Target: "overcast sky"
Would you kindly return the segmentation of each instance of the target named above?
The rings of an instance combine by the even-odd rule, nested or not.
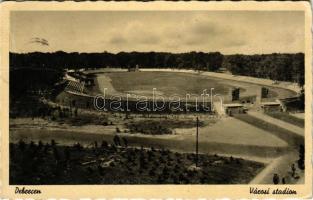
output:
[[[22,12],[11,12],[11,19],[10,52],[31,52],[36,51],[51,52],[61,50],[68,52],[96,52],[145,51],[179,52],[200,51],[206,52],[219,51],[225,54],[233,54],[238,53],[247,54],[280,52],[285,53],[304,52],[304,13],[300,11],[184,11],[169,11],[80,11],[64,12],[56,11],[44,12],[40,11]],[[44,45],[38,42],[34,42],[34,38],[41,38],[47,40],[50,46]]]

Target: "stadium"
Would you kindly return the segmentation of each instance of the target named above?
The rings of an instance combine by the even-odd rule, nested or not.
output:
[[[56,102],[69,106],[102,110],[138,112],[163,112],[167,113],[178,112],[182,113],[191,112],[211,112],[225,113],[225,108],[231,109],[234,107],[235,113],[238,108],[253,109],[271,108],[286,110],[285,99],[297,99],[297,94],[300,90],[298,87],[289,83],[280,83],[280,85],[275,85],[272,81],[241,77],[223,73],[202,72],[189,70],[145,69],[128,71],[121,69],[104,69],[96,71],[92,70],[82,72],[70,72],[66,74],[64,91],[59,94],[56,98]]]
[[[106,141],[114,141],[107,147],[111,149],[118,145],[118,150],[114,149],[113,162],[118,166],[113,168],[109,166],[111,170],[129,170],[123,166],[117,163],[123,148],[117,141],[116,137],[122,138],[130,148],[140,148],[139,152],[159,150],[164,155],[168,150],[178,155],[186,155],[188,159],[183,161],[187,168],[194,165],[196,137],[197,134],[197,153],[201,159],[209,154],[210,165],[202,164],[204,169],[212,169],[217,170],[213,179],[201,180],[205,183],[242,183],[265,184],[272,183],[272,174],[278,170],[281,174],[288,172],[288,167],[298,159],[298,152],[299,146],[303,145],[304,129],[304,120],[296,118],[293,114],[297,110],[295,102],[299,101],[300,88],[290,82],[278,82],[266,79],[235,75],[223,72],[207,72],[195,70],[161,69],[142,69],[132,70],[112,68],[104,68],[88,70],[66,70],[63,78],[55,87],[50,101],[45,102],[47,115],[41,112],[43,119],[36,120],[20,118],[10,120],[10,141],[18,144],[21,140],[30,141],[39,141],[47,143],[57,141],[60,146],[82,145],[87,150],[97,148],[97,144],[100,140],[105,147]],[[166,181],[156,179],[162,175],[155,175],[147,167],[147,173],[138,174],[139,180],[133,180],[133,175],[126,176],[121,183],[167,183]],[[188,180],[182,179],[182,183],[194,182],[199,184],[200,179],[196,176]],[[303,183],[303,179],[289,178],[288,183]],[[232,177],[233,173],[223,169],[228,167],[237,172],[236,177]],[[108,175],[107,183],[115,183],[116,179]],[[77,179],[77,183],[85,183],[86,179],[82,177]],[[90,165],[96,168],[95,164],[82,165],[81,170]],[[303,171],[299,170],[299,177],[303,177]],[[151,161],[148,165],[155,166]],[[133,165],[127,161],[127,166]],[[229,177],[224,180],[219,177]],[[171,184],[174,180],[168,179]]]

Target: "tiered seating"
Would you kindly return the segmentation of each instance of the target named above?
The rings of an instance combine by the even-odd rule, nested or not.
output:
[[[69,81],[67,87],[66,85],[65,91],[68,91],[78,93],[82,93],[86,92],[84,90],[84,85],[81,83],[73,81]]]

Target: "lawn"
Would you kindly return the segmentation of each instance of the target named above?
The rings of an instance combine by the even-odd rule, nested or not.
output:
[[[216,155],[207,155],[203,154],[199,155],[198,163],[199,169],[194,167],[196,158],[195,154],[174,152],[164,149],[126,147],[125,141],[121,142],[121,146],[117,146],[103,142],[88,148],[82,146],[78,144],[71,146],[60,146],[51,141],[49,144],[37,143],[32,142],[28,144],[21,142],[17,144],[10,143],[10,184],[36,185],[39,184],[143,184],[247,184],[258,172],[264,168],[264,164],[252,161],[243,160],[239,158],[227,157]]]

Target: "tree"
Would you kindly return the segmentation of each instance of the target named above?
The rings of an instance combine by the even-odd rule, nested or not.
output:
[[[299,145],[299,156],[298,163],[298,167],[303,170],[305,169],[305,152],[304,145],[300,144],[302,145]]]
[[[298,83],[300,87],[304,85],[304,53],[290,54],[282,54],[272,53],[274,54],[250,55],[240,55],[240,54],[224,56],[223,62],[222,66],[226,68],[234,74],[239,75],[243,75],[269,79],[281,81],[285,81],[294,82]]]
[[[124,143],[125,147],[128,147],[128,142],[126,138],[124,137],[122,138]]]
[[[18,148],[22,151],[24,151],[26,146],[25,142],[21,139],[20,139],[18,144]]]
[[[208,71],[216,71],[222,66],[223,60],[223,56],[222,54],[218,52],[213,52],[215,53],[210,53],[209,52],[208,57],[207,61],[208,59],[207,65]]]
[[[60,156],[58,151],[56,147],[53,148],[53,153],[55,161],[58,162],[60,160]]]
[[[43,144],[41,140],[39,140],[38,145],[38,149],[41,150],[43,146]]]
[[[54,139],[51,140],[51,145],[52,147],[56,146],[56,143]]]
[[[70,149],[67,145],[67,148],[66,146],[64,150],[65,160],[68,162],[70,159]]]
[[[119,136],[117,135],[115,135],[113,139],[114,144],[117,146],[121,146],[121,142]]]
[[[75,108],[74,112],[74,116],[77,117],[78,115],[78,108]]]
[[[273,177],[273,183],[276,184],[274,185],[279,184],[279,180],[280,182],[278,174],[274,174]]]

